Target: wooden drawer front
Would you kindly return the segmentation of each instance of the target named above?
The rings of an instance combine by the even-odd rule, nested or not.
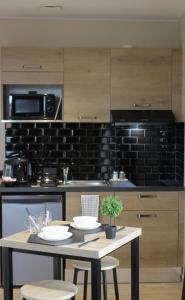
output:
[[[109,49],[64,49],[64,87],[65,85],[64,94],[64,121],[69,122],[69,121],[76,122],[110,122],[110,75],[109,71],[110,65]]]
[[[177,266],[177,260],[178,238],[178,213],[174,211],[143,211],[131,212],[122,213],[122,217],[118,217],[116,223],[118,225],[123,225],[141,227],[142,229],[142,235],[140,239],[140,261],[141,267],[173,267]],[[130,245],[126,245],[115,252],[115,256],[119,258],[120,262],[120,267],[126,267],[130,266]]]
[[[111,108],[116,110],[125,109],[171,109],[171,49],[111,49]]]
[[[63,72],[38,72],[34,71],[32,72],[2,72],[2,84],[52,84],[63,84]]]
[[[6,47],[2,49],[2,71],[35,71],[39,72],[44,71],[63,71],[63,49],[59,48],[47,48],[27,47]]]
[[[178,210],[178,192],[157,192],[153,191],[155,192],[117,192],[116,194],[119,198],[123,202],[125,211],[126,210]]]

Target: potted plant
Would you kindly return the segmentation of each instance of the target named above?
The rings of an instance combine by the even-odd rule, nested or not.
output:
[[[103,199],[103,201],[100,207],[100,211],[101,215],[110,217],[110,223],[105,226],[105,231],[107,240],[108,239],[114,239],[116,235],[116,226],[113,225],[113,219],[120,215],[123,210],[123,205],[121,201],[116,197],[112,195],[109,195]]]

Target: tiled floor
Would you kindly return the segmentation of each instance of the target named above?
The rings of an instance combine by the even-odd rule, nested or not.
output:
[[[164,283],[155,284],[157,283],[151,284],[146,283],[148,284],[141,284],[140,289],[140,300],[181,300],[181,294],[182,284],[178,283],[168,283],[162,284]],[[120,300],[130,300],[130,285],[128,284],[120,284]],[[110,284],[108,288],[108,300],[114,300],[114,292],[113,285]],[[83,299],[82,294],[82,286],[79,286],[79,290],[78,295],[76,298],[77,300],[81,300]],[[15,289],[15,295],[14,300],[20,300],[21,298],[19,293],[19,289]],[[4,290],[0,289],[0,300],[3,300],[3,291]],[[91,300],[90,295],[90,293],[89,294],[88,300]]]

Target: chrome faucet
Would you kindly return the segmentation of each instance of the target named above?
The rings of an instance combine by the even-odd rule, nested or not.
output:
[[[69,167],[64,167],[62,168],[63,172],[63,184],[66,184],[67,183],[67,179],[69,170]]]

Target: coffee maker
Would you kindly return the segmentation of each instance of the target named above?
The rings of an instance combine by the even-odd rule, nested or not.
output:
[[[8,177],[16,179],[16,182],[24,184],[24,183],[28,183],[28,182],[31,177],[31,165],[26,158],[22,157],[15,156],[7,159],[4,162],[3,176],[6,177]]]

